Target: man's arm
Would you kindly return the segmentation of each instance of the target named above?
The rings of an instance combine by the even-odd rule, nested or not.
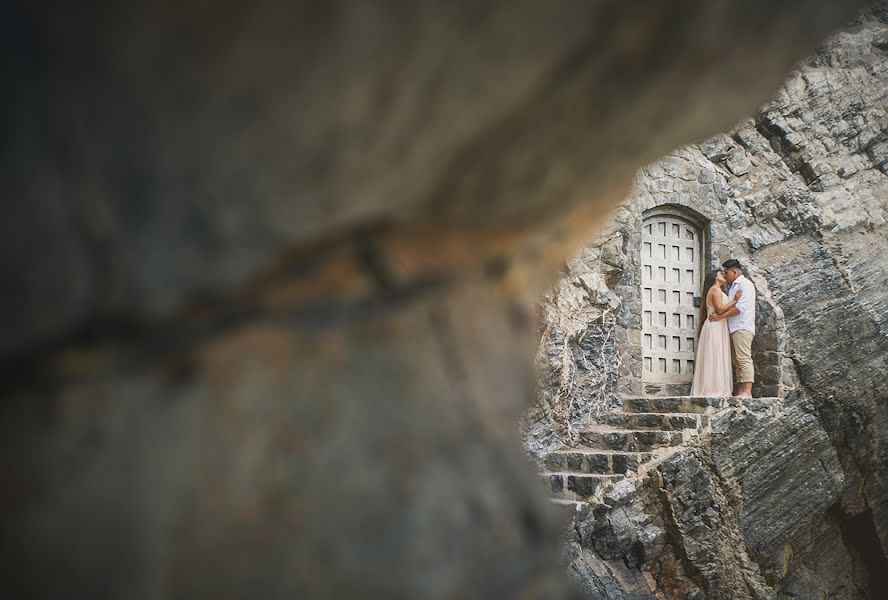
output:
[[[753,284],[747,280],[746,285],[743,286],[743,293],[735,308],[731,310],[738,311],[734,314],[748,313],[753,309],[755,300],[755,289]]]
[[[755,299],[755,288],[750,281],[748,286],[743,286],[748,289],[744,289],[742,294],[736,305],[721,315],[720,318],[726,319],[750,311],[754,305]]]

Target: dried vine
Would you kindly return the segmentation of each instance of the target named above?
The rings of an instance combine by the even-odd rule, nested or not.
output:
[[[561,443],[567,446],[574,446],[577,442],[577,426],[599,417],[607,407],[617,383],[622,360],[614,344],[614,334],[616,327],[616,315],[612,309],[605,307],[596,320],[578,325],[576,318],[571,315],[560,314],[557,323],[550,324],[544,332],[538,358],[543,359],[546,347],[553,336],[564,336],[558,356],[547,360],[551,375],[548,380],[555,385],[554,393],[540,394],[541,406]]]

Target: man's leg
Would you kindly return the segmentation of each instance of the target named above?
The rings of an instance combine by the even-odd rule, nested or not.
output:
[[[736,396],[739,392],[740,387],[739,380],[739,372],[736,348],[737,339],[734,334],[730,334],[731,359],[733,370],[733,395]]]
[[[734,352],[738,386],[737,397],[746,398],[751,398],[752,386],[754,379],[754,369],[751,351],[752,341],[754,336],[753,332],[740,330],[731,334],[732,344]]]

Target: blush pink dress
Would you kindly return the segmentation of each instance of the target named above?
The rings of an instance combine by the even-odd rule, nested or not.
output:
[[[707,318],[700,332],[697,346],[694,377],[691,392],[692,396],[728,397],[732,395],[732,371],[730,338],[728,329],[727,320],[712,322]],[[707,316],[713,314],[714,309],[707,299]],[[728,302],[728,297],[722,292],[724,302]]]

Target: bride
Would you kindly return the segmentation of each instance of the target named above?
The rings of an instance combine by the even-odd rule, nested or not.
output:
[[[698,338],[694,376],[691,392],[691,396],[714,396],[723,397],[732,396],[732,369],[730,339],[727,323],[723,314],[736,305],[741,295],[739,290],[734,299],[729,301],[727,296],[720,288],[727,282],[721,270],[714,269],[707,274],[703,287],[704,304],[701,308],[701,327]]]

